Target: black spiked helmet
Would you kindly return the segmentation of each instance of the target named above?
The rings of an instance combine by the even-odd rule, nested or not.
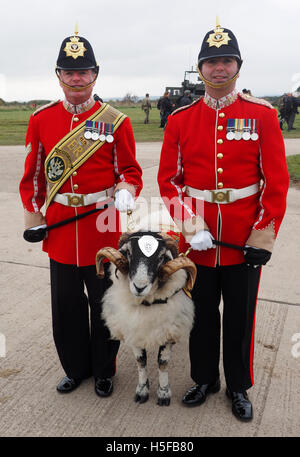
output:
[[[205,35],[200,52],[198,56],[198,66],[200,70],[202,64],[204,60],[217,57],[234,57],[237,59],[239,67],[241,66],[242,60],[237,40],[235,36],[231,30],[221,27],[218,23],[218,18],[217,20],[217,24],[215,29],[210,31]]]
[[[76,30],[74,36],[71,36],[64,39],[61,45],[59,55],[57,60],[56,69],[59,70],[83,70],[94,69],[98,72],[99,68],[96,61],[92,47],[88,40],[83,37],[79,36]]]

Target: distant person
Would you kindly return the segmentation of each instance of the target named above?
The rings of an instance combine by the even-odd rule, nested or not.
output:
[[[287,130],[289,131],[295,129],[293,126],[295,119],[295,117],[298,112],[298,104],[296,98],[290,93],[288,93],[284,98],[283,103],[283,107],[285,115],[285,118],[287,122],[288,126]]]
[[[57,386],[57,391],[63,394],[71,392],[79,386],[82,380],[94,376],[95,393],[103,398],[112,394],[119,342],[110,339],[110,334],[101,317],[101,299],[109,284],[106,264],[104,279],[100,280],[96,277],[95,257],[98,250],[105,246],[117,247],[121,229],[118,211],[133,210],[134,200],[141,190],[142,182],[141,177],[142,171],[135,158],[135,143],[131,124],[128,117],[99,99],[96,95],[92,96],[99,69],[90,42],[76,33],[63,40],[57,61],[56,72],[59,84],[65,95],[64,100],[51,103],[38,109],[30,118],[26,138],[26,155],[24,172],[20,185],[20,194],[24,208],[25,226],[28,241],[43,241],[43,249],[50,257],[50,272],[53,336],[60,361],[65,375]],[[37,230],[37,226],[45,227],[102,206],[108,199],[114,198],[114,206],[76,221],[50,231]],[[98,217],[111,214],[115,224],[107,230],[100,226]],[[42,210],[44,203],[46,208],[44,216]]]
[[[179,107],[185,106],[190,104],[194,101],[192,99],[190,90],[185,90],[183,96],[179,98],[177,105]]]
[[[283,130],[284,128],[284,123],[287,123],[288,121],[286,114],[286,105],[285,100],[287,96],[287,93],[286,93],[281,97],[280,97],[278,102],[279,118],[280,129]]]
[[[145,112],[145,117],[144,124],[148,124],[149,122],[149,112],[152,108],[151,103],[149,97],[149,95],[148,92],[145,96],[145,97],[142,102],[142,106],[141,107],[144,112]]]
[[[161,103],[163,99],[163,95],[162,97],[160,97],[157,103],[157,108],[160,112],[160,126],[158,127],[163,128],[163,116],[161,107]]]
[[[164,94],[160,104],[161,118],[161,126],[163,129],[166,125],[169,114],[170,115],[174,108],[174,104],[171,103],[170,98],[169,99],[170,94],[167,90]]]

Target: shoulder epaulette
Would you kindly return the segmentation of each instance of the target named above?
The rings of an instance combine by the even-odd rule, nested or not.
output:
[[[33,116],[35,116],[35,115],[43,110],[55,105],[59,103],[61,101],[59,100],[55,101],[54,101],[40,107],[33,113]]]
[[[195,101],[188,105],[184,105],[184,106],[178,108],[171,113],[171,115],[173,115],[177,114],[177,113],[182,111],[188,109],[200,101],[203,97],[201,95],[201,97],[195,100]]]
[[[253,103],[259,104],[267,107],[273,109],[273,108],[272,104],[265,100],[261,98],[257,98],[247,94],[242,93],[238,93],[239,97],[246,101]]]

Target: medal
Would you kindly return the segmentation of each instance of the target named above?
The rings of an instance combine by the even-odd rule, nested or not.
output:
[[[106,127],[106,138],[105,138],[108,143],[112,143],[114,139],[112,134],[113,132],[113,124],[107,124]]]
[[[254,119],[252,121],[252,125],[251,140],[256,141],[258,140],[258,135],[257,131],[258,129],[258,120]]]
[[[242,138],[247,141],[249,140],[251,136],[250,133],[251,120],[249,118],[248,120],[244,120],[244,127],[243,131]]]
[[[247,141],[249,140],[251,136],[249,131],[244,131],[246,132],[243,132],[242,138]]]
[[[104,130],[105,132],[105,124],[102,122],[100,122],[99,133],[100,131],[99,140],[102,142],[104,142],[106,138],[105,137]]]
[[[244,120],[241,119],[235,119],[235,127],[239,127],[237,128],[235,128],[235,140],[241,140],[242,136],[241,122]]]
[[[93,122],[88,120],[86,121],[86,125],[84,133],[84,138],[88,140],[92,138],[92,136]]]
[[[233,119],[228,119],[227,124],[227,129],[226,138],[231,141],[232,140],[235,138],[235,134],[234,132],[235,128],[234,126],[235,120]]]
[[[92,134],[91,131],[85,131],[84,134],[84,138],[88,140],[92,138]]]
[[[92,135],[91,138],[93,141],[97,141],[99,138],[99,123],[95,121],[93,123]]]

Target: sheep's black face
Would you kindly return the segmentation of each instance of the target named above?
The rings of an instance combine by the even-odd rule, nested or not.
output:
[[[130,236],[127,241],[121,246],[120,252],[128,259],[129,267],[129,273],[130,289],[133,294],[137,296],[146,296],[149,294],[153,287],[157,287],[158,283],[157,277],[160,267],[168,261],[172,259],[172,254],[166,247],[165,241],[156,233],[150,232],[141,232],[141,233]]]

